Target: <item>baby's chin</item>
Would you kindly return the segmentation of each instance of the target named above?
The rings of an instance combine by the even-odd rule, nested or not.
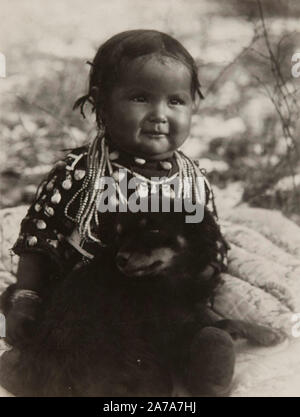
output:
[[[130,149],[122,149],[133,157],[137,157],[142,158],[148,160],[162,160],[170,157],[174,154],[174,150],[172,149],[163,149],[159,150],[155,149],[154,150],[137,147],[138,148]]]
[[[166,159],[171,157],[174,153],[186,140],[186,138],[181,138],[175,137],[168,135],[162,135],[162,137],[153,137],[145,135],[141,132],[137,132],[133,138],[129,139],[128,134],[117,140],[110,138],[110,142],[114,144],[119,150],[124,152],[133,157],[143,158],[147,160],[161,160]]]
[[[152,154],[141,156],[144,157],[145,159],[154,160],[163,160],[172,157],[174,153],[173,149],[172,151],[165,152],[157,154]]]
[[[156,145],[152,147],[148,144],[134,147],[125,151],[129,153],[133,156],[142,158],[150,160],[162,160],[171,157],[174,153],[174,151],[178,148],[171,146],[165,146],[167,145],[162,143],[161,145],[157,144]]]

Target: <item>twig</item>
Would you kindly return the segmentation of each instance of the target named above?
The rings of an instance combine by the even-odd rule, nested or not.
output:
[[[255,78],[262,86],[263,87],[274,106],[280,118],[283,132],[283,135],[285,139],[287,148],[287,154],[289,169],[290,169],[294,184],[296,190],[295,176],[295,172],[292,160],[291,154],[291,150],[292,150],[288,140],[290,136],[289,131],[289,126],[287,120],[285,120],[278,106],[278,104],[271,93],[267,86],[258,78],[260,77],[255,76]]]
[[[219,74],[212,83],[211,83],[206,91],[205,96],[206,96],[212,92],[213,92],[216,86],[220,80],[230,67],[231,67],[247,52],[248,52],[249,48],[250,50],[257,40],[257,34],[255,33],[250,42],[248,46],[244,47],[240,53],[236,55],[236,57],[227,65],[223,68]]]
[[[16,95],[17,99],[22,103],[26,105],[30,104],[30,106],[33,106],[38,109],[49,115],[59,123],[63,127],[68,129],[68,133],[76,145],[77,146],[78,145],[77,140],[74,136],[69,128],[69,127],[65,122],[65,121],[58,117],[54,114],[48,109],[45,108],[38,104],[33,102],[29,102],[26,98],[22,97],[23,96]]]
[[[286,81],[283,76],[279,62],[280,50],[281,45],[285,37],[282,37],[277,46],[277,57],[274,55],[265,22],[261,0],[257,0],[258,9],[262,26],[264,38],[271,65],[271,69],[275,82],[275,87],[274,94],[271,93],[267,86],[262,83],[260,79],[256,77],[257,81],[263,86],[268,96],[273,104],[280,119],[283,133],[287,147],[287,156],[293,180],[294,189],[296,192],[295,173],[291,153],[292,149],[298,156],[298,149],[295,137],[292,133],[290,127],[294,110],[298,113],[298,105],[295,96],[295,90],[291,93],[286,85]],[[295,107],[292,109],[289,101],[286,97],[291,96],[292,103]],[[293,147],[291,147],[290,142],[292,142]]]
[[[270,41],[268,32],[266,27],[263,10],[261,0],[257,0],[258,8],[261,21],[263,29],[264,38],[269,55],[271,64],[271,70],[274,75],[274,77],[278,91],[278,94],[282,99],[286,107],[287,113],[291,115],[292,111],[290,105],[286,97],[289,92],[286,86],[286,82],[282,74],[280,65],[273,52]],[[294,142],[296,153],[297,149],[296,142],[294,137],[290,131],[289,126],[287,126],[289,138]],[[278,113],[278,105],[276,109]],[[280,40],[279,45],[282,40]],[[279,49],[280,51],[280,46]]]

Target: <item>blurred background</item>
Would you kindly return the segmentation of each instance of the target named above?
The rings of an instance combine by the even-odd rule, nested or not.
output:
[[[194,117],[191,135],[184,147],[184,151],[194,158],[200,158],[209,175],[210,180],[230,199],[232,205],[247,201],[250,205],[278,209],[300,225],[300,79],[292,76],[292,56],[300,50],[300,2],[296,0],[227,0],[93,0],[1,0],[0,15],[0,52],[6,57],[6,77],[0,78],[0,127],[1,149],[0,160],[1,190],[1,208],[31,202],[36,186],[54,162],[62,156],[62,149],[78,146],[89,141],[95,134],[95,122],[92,116],[82,119],[79,113],[72,111],[74,100],[86,92],[89,68],[85,61],[92,59],[99,45],[115,33],[134,28],[153,28],[169,33],[182,42],[195,58],[199,67],[199,76],[205,98]]]

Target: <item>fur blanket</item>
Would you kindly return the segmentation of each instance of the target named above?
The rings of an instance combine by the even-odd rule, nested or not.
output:
[[[222,229],[230,245],[228,273],[223,275],[223,282],[218,289],[213,309],[218,316],[229,318],[246,320],[282,329],[289,337],[282,345],[272,348],[255,348],[240,342],[235,345],[239,353],[237,361],[235,380],[236,387],[233,391],[232,396],[300,396],[300,333],[300,324],[300,279],[300,228],[276,211],[241,206],[224,210],[221,220]],[[9,250],[17,236],[20,222],[28,207],[21,206],[13,209],[5,209],[0,212],[0,293],[15,279],[18,257],[11,255]],[[2,350],[7,348],[2,340]],[[9,393],[3,392],[3,397]]]

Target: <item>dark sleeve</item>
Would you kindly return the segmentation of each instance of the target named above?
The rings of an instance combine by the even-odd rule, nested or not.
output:
[[[208,179],[206,170],[203,168],[201,168],[200,160],[194,160],[195,165],[197,166],[201,173],[204,179],[205,188],[206,208],[213,214],[216,219],[217,221],[218,219],[217,209],[215,203],[213,190]]]
[[[66,237],[70,235],[76,226],[76,215],[78,208],[78,202],[73,198],[82,185],[86,172],[86,152],[80,148],[80,151],[74,150],[70,153],[62,160],[57,162],[51,171],[39,186],[34,200],[21,224],[19,236],[12,249],[15,254],[20,255],[27,253],[40,253],[48,256],[53,263],[54,270],[59,275],[63,273],[74,254],[74,250],[66,240]]]
[[[217,210],[215,202],[213,189],[208,180],[206,170],[202,168],[199,160],[194,160],[195,163],[199,169],[204,178],[205,182],[206,207],[206,208],[213,216],[219,230],[219,237],[217,241],[217,245],[218,249],[216,258],[211,264],[214,270],[214,273],[226,272],[227,268],[228,260],[228,253],[230,246],[223,234],[219,222]]]

